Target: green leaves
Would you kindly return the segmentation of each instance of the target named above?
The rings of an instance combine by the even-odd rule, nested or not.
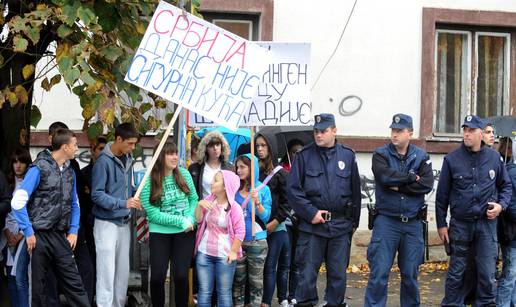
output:
[[[150,103],[144,103],[140,105],[139,110],[142,115],[144,114],[152,108],[152,104]]]
[[[65,22],[68,26],[72,26],[75,22],[77,18],[77,12],[79,8],[80,2],[78,1],[72,1],[72,4],[65,5],[62,9],[63,14],[63,18]]]
[[[32,127],[36,128],[42,117],[42,115],[39,109],[36,105],[32,105],[31,110],[31,116],[30,123]]]
[[[14,46],[14,48],[13,48],[15,52],[25,52],[28,46],[28,41],[20,36],[21,35],[16,35],[13,40]]]
[[[84,128],[91,139],[119,122],[128,121],[134,123],[141,132],[161,127],[161,117],[156,116],[156,109],[168,110],[167,102],[156,96],[143,100],[144,91],[124,80],[129,65],[159,1],[155,0],[135,1],[103,0],[88,1],[66,0],[51,0],[49,1],[38,1],[24,7],[22,12],[13,13],[8,22],[10,39],[6,43],[4,47],[12,51],[36,55],[31,61],[23,64],[21,84],[11,84],[0,92],[0,105],[9,104],[13,106],[28,103],[35,70],[35,60],[42,51],[35,48],[49,37],[53,37],[57,45],[55,56],[59,71],[57,75],[43,75],[41,85],[45,91],[49,91],[63,80],[73,93],[79,97],[83,116],[85,120]],[[35,106],[30,109],[32,117],[31,124],[35,128],[41,120],[41,111]],[[0,67],[12,64],[4,54],[0,58]],[[0,14],[0,24],[6,20]],[[193,0],[194,6],[198,6],[198,0]],[[167,115],[168,120],[172,114]],[[49,36],[45,35],[50,30]]]
[[[25,31],[24,32],[29,39],[31,40],[34,45],[38,43],[40,38],[40,28],[34,27],[30,27]]]
[[[103,32],[108,33],[114,30],[119,23],[121,22],[121,18],[116,8],[113,4],[102,1],[95,1],[94,9],[97,14],[98,18],[98,23],[101,25]]]
[[[63,72],[64,79],[67,84],[72,85],[75,83],[81,74],[78,68],[74,67],[71,69],[67,70]]]
[[[82,5],[77,10],[77,17],[86,25],[84,26],[89,26],[91,22],[96,20],[96,16],[93,11],[89,8]]]
[[[71,34],[73,31],[73,29],[65,24],[62,24],[58,27],[57,32],[57,33],[60,38],[64,38]]]
[[[123,53],[123,51],[118,47],[114,45],[110,45],[102,49],[100,53],[110,61],[113,62],[115,62],[117,58],[121,56]]]
[[[99,121],[92,124],[88,127],[87,134],[89,139],[95,139],[100,135],[103,133],[103,126],[102,122]]]

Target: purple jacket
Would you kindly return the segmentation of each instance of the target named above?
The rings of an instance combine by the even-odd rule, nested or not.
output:
[[[245,225],[243,213],[241,206],[235,201],[235,195],[240,186],[240,179],[234,172],[222,170],[222,173],[228,201],[230,208],[226,215],[226,219],[230,241],[230,245],[232,245],[234,240],[238,240],[243,241],[245,236]],[[206,224],[205,215],[207,210],[202,208],[203,218],[198,224],[198,229],[196,238],[194,254],[196,254],[206,228]],[[216,198],[212,193],[211,195],[207,196],[205,200],[212,201]],[[237,254],[238,258],[242,257],[242,249],[240,248]]]

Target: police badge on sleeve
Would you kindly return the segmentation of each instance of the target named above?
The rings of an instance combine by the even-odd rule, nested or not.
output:
[[[490,169],[492,170],[489,170],[489,176],[492,181],[494,179],[496,174],[494,170]]]

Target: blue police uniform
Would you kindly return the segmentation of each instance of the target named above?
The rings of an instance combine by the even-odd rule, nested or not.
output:
[[[375,191],[378,214],[374,222],[373,231],[367,254],[370,270],[370,274],[365,296],[364,306],[386,306],[387,298],[387,289],[389,274],[396,252],[398,253],[398,265],[401,273],[400,306],[420,306],[419,288],[417,280],[419,265],[423,262],[424,252],[424,240],[422,219],[419,214],[425,203],[425,195],[433,189],[433,177],[431,161],[427,153],[418,147],[410,144],[405,155],[400,155],[393,144],[389,143],[377,149],[373,155],[372,168],[375,178]],[[412,118],[404,114],[396,114],[390,127],[396,129],[412,128]]]
[[[447,212],[449,206],[451,215],[448,233],[451,251],[450,262],[446,281],[445,296],[442,301],[441,306],[463,306],[465,295],[463,287],[468,255],[474,252],[478,283],[474,306],[496,306],[495,299],[495,270],[498,247],[497,242],[497,219],[487,219],[486,212],[488,208],[488,202],[495,202],[500,204],[505,211],[510,201],[512,192],[511,183],[500,155],[495,151],[483,145],[479,151],[473,152],[462,143],[461,147],[448,154],[444,159],[436,195],[436,219],[438,228],[447,227]],[[484,125],[478,116],[467,116],[463,126],[482,130]]]
[[[360,179],[355,154],[351,149],[337,142],[333,148],[322,148],[313,143],[304,148],[297,154],[288,177],[288,200],[292,207],[300,218],[299,231],[300,231],[295,259],[298,265],[300,278],[296,293],[297,306],[311,306],[317,304],[318,298],[316,285],[319,268],[324,258],[327,268],[327,283],[326,296],[327,306],[339,306],[343,303],[346,287],[346,268],[348,263],[352,231],[358,226],[361,204]],[[321,114],[316,116],[316,122],[314,129],[324,130],[335,123],[333,115],[329,114]],[[319,224],[310,224],[318,210],[328,210],[332,216],[327,216],[327,222]]]

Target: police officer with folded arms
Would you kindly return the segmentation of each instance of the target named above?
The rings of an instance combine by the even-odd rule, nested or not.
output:
[[[470,254],[474,257],[477,274],[476,297],[473,306],[496,306],[495,297],[495,268],[497,256],[497,217],[509,204],[512,192],[511,183],[500,155],[495,151],[489,148],[482,142],[484,123],[480,118],[474,115],[470,115],[465,118],[463,125],[463,142],[459,148],[451,152],[444,158],[436,195],[436,218],[439,236],[444,242],[449,242],[451,255],[445,287],[445,295],[442,301],[441,306],[463,306],[465,294],[463,287],[467,259]],[[451,215],[448,228],[447,217],[448,207]]]
[[[299,231],[300,231],[295,259],[299,269],[299,282],[296,292],[296,306],[314,306],[318,303],[317,286],[317,278],[321,262],[325,259],[327,273],[326,306],[339,306],[343,305],[346,286],[346,269],[349,258],[351,237],[354,229],[358,226],[361,203],[360,180],[355,154],[352,149],[336,142],[337,130],[333,114],[320,114],[315,116],[314,133],[315,143],[306,146],[297,154],[288,177],[288,201],[300,218]]]
[[[426,224],[426,215],[425,194],[431,192],[433,185],[433,175],[431,161],[428,154],[420,148],[410,143],[413,132],[412,118],[408,115],[402,114],[395,114],[392,119],[391,130],[391,142],[375,150],[372,160],[372,169],[375,179],[375,188],[377,216],[374,218],[373,231],[367,254],[370,270],[370,274],[366,290],[364,306],[387,306],[387,286],[391,267],[396,253],[398,253],[398,264],[401,275],[401,281],[400,306],[420,306],[419,288],[417,279],[419,266],[424,260],[424,221]]]

